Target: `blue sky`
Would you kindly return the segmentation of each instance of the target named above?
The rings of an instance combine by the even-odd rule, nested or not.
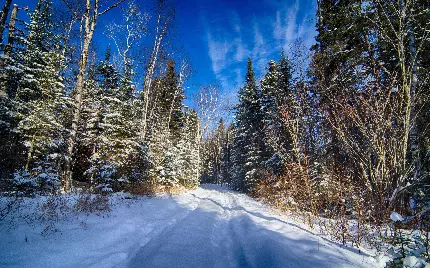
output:
[[[176,45],[183,47],[191,62],[194,72],[191,78],[186,85],[187,104],[192,105],[191,96],[204,84],[216,84],[220,86],[222,94],[231,100],[235,101],[238,88],[243,85],[246,69],[246,60],[250,56],[254,63],[254,69],[258,79],[262,76],[269,60],[278,59],[282,47],[288,52],[288,48],[299,36],[308,47],[314,43],[315,27],[316,0],[299,1],[295,0],[206,0],[172,0],[176,6],[176,26],[174,31]],[[102,47],[107,40],[102,35],[106,21],[115,20],[120,14],[119,10],[112,10],[109,15],[102,19],[97,30],[99,34],[94,40]],[[17,4],[33,6],[36,0],[13,0]],[[148,8],[148,0],[137,0],[143,9]]]
[[[283,47],[287,52],[289,47],[297,38],[301,37],[308,48],[314,43],[315,27],[316,1],[311,0],[305,1],[289,0],[233,1],[223,0],[225,1],[208,0],[204,1],[190,0],[177,1],[178,13],[178,30],[182,33],[180,38],[189,54],[193,65],[196,71],[188,84],[188,95],[197,90],[200,84],[218,84],[223,94],[230,99],[235,99],[238,89],[244,82],[247,58],[251,57],[254,63],[254,69],[258,79],[262,76],[269,60],[278,58]]]

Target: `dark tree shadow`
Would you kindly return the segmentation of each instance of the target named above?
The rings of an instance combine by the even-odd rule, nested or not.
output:
[[[230,208],[214,200],[207,198],[201,198],[193,194],[197,198],[201,200],[199,206],[194,210],[190,210],[186,216],[168,227],[142,247],[132,257],[127,260],[126,267],[264,267],[373,267],[368,255],[360,254],[352,249],[340,248],[337,244],[320,237],[309,231],[295,224],[248,210],[242,207],[236,207]],[[270,230],[255,221],[254,217],[269,221],[276,221],[280,226],[285,225],[297,228],[297,232],[289,230],[287,234]],[[210,188],[208,190],[231,191]],[[226,213],[232,216],[223,218]]]

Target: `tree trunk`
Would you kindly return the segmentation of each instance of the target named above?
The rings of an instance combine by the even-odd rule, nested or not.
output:
[[[153,50],[151,54],[151,57],[147,72],[144,79],[144,84],[143,88],[144,94],[144,106],[143,115],[141,121],[140,139],[142,143],[145,140],[148,127],[148,118],[149,100],[152,83],[154,72],[155,74],[155,69],[161,47],[162,41],[166,33],[167,29],[167,25],[168,21],[167,20],[164,26],[160,26],[161,20],[161,16],[159,16],[157,22],[157,26],[156,33]]]
[[[35,138],[36,134],[34,134],[32,138],[31,144],[29,150],[27,157],[27,161],[26,163],[25,170],[28,171],[31,163],[31,160],[33,156],[34,148]]]
[[[116,7],[126,0],[119,0],[114,4],[110,6],[103,11],[99,12],[100,0],[94,0],[94,4],[92,4],[92,0],[86,0],[86,6],[85,11],[82,17],[84,33],[83,40],[82,50],[79,65],[79,71],[75,88],[73,118],[70,137],[68,141],[68,156],[66,157],[65,172],[65,191],[70,192],[73,173],[72,175],[76,142],[80,122],[84,90],[84,82],[88,61],[89,49],[94,33],[98,17]]]
[[[81,113],[84,89],[84,80],[87,67],[88,61],[89,48],[92,40],[95,28],[97,22],[98,12],[97,13],[99,0],[94,3],[94,15],[92,16],[90,15],[91,9],[91,0],[87,0],[86,5],[86,10],[83,16],[84,20],[84,35],[83,46],[80,60],[79,65],[79,71],[78,75],[75,89],[74,102],[75,106],[74,108],[72,126],[71,131],[71,135],[69,139],[68,150],[68,157],[66,158],[65,173],[65,191],[69,192],[71,188],[71,183],[73,174],[72,173],[74,157],[75,152],[76,140],[79,128],[79,123],[81,119]]]
[[[417,55],[417,47],[416,43],[414,29],[409,19],[407,22],[407,31],[408,41],[410,56],[411,71],[410,92],[412,102],[416,102],[415,96],[418,83],[418,78]],[[411,144],[412,159],[413,163],[414,173],[414,179],[417,180],[420,175],[420,168],[421,170],[419,151],[419,135],[417,126],[416,121],[416,113],[413,104],[410,113],[411,127],[409,136]]]
[[[9,57],[11,56],[13,45],[14,44],[15,28],[16,21],[18,10],[18,5],[14,4],[11,15],[9,24],[8,39],[7,43],[5,47],[5,55]]]
[[[2,10],[2,12],[0,16],[0,44],[3,43],[3,34],[5,27],[6,21],[10,8],[12,1],[13,0],[6,0],[5,4]]]
[[[14,4],[9,23],[8,38],[8,39],[7,43],[5,47],[4,54],[5,56],[10,57],[12,54],[13,42],[14,44],[15,27],[18,10],[18,5]],[[6,90],[6,81],[2,81],[0,87],[0,99],[6,99],[8,98]],[[6,62],[3,58],[0,62],[0,67],[4,69]],[[3,12],[2,15],[3,17]]]

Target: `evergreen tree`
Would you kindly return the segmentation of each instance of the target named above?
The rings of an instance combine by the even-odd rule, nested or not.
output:
[[[220,176],[221,180],[220,182],[221,184],[225,183],[229,185],[231,185],[233,170],[232,150],[234,137],[233,139],[233,125],[231,124],[226,130],[224,135],[225,139],[224,140],[224,144],[222,144],[220,160]]]
[[[199,155],[200,139],[198,131],[199,130],[197,113],[193,110],[185,108],[184,115],[184,121],[183,126],[181,133],[181,137],[176,147],[178,152],[178,156],[180,165],[178,168],[179,172],[181,172],[180,181],[179,179],[180,184],[188,188],[192,188],[199,185],[199,175],[200,157]]]
[[[220,184],[223,181],[221,167],[221,160],[223,149],[225,145],[226,133],[225,125],[224,124],[224,120],[221,118],[215,131],[215,139],[216,145],[214,155],[215,161],[215,171],[214,175],[216,184]]]
[[[3,42],[1,49],[3,53],[0,56],[0,151],[2,155],[0,159],[0,164],[1,176],[5,178],[17,169],[25,165],[26,157],[26,149],[22,142],[21,135],[18,129],[18,125],[20,120],[16,113],[17,108],[19,108],[19,102],[15,101],[16,94],[20,79],[25,71],[22,62],[22,58],[25,53],[25,44],[26,36],[25,26],[18,18],[18,6],[14,4],[10,15],[6,13],[2,14],[2,19],[9,17],[9,22],[7,34],[7,42]],[[7,9],[2,12],[7,12]]]
[[[54,25],[52,19],[52,5],[51,1],[39,0],[36,9],[31,15],[31,20],[28,25],[29,31],[28,38],[26,41],[26,52],[23,56],[22,61],[25,71],[20,81],[15,98],[16,104],[16,115],[19,120],[18,128],[22,134],[24,143],[27,148],[28,154],[27,158],[26,169],[30,169],[33,159],[39,157],[43,157],[47,153],[63,153],[66,130],[64,127],[67,112],[70,107],[70,101],[65,91],[58,63],[62,60],[57,51],[58,36],[54,32]]]
[[[121,182],[129,181],[127,179],[137,179],[137,174],[140,173],[139,165],[144,165],[144,153],[140,145],[137,140],[137,110],[135,106],[136,100],[131,79],[131,72],[121,75],[110,62],[110,49],[108,48],[104,60],[96,67],[90,67],[90,76],[86,83],[85,87],[87,91],[86,98],[83,107],[83,117],[88,124],[83,128],[86,138],[85,151],[91,150],[91,154],[89,166],[86,173],[90,175],[93,181],[96,178],[100,178],[101,172],[108,167],[111,171],[111,186],[115,187]]]
[[[236,106],[235,125],[234,160],[236,169],[233,180],[236,188],[248,192],[252,190],[259,176],[259,171],[262,167],[262,157],[263,143],[261,138],[263,133],[262,126],[263,118],[261,110],[261,105],[260,92],[255,81],[254,73],[251,59],[248,59],[246,79],[245,86],[239,90],[239,104]]]
[[[282,171],[284,162],[287,161],[287,152],[289,151],[291,142],[285,129],[281,117],[282,113],[290,112],[294,101],[294,95],[292,86],[292,77],[290,64],[282,51],[279,62],[271,61],[266,75],[261,81],[261,89],[262,109],[265,133],[264,140],[264,153],[265,165],[270,172],[278,174]]]
[[[93,65],[89,67],[88,77],[85,82],[86,95],[82,106],[82,122],[85,122],[81,128],[79,139],[78,149],[77,150],[84,159],[78,158],[78,163],[75,163],[75,168],[74,173],[78,175],[78,177],[82,179],[86,177],[90,179],[91,187],[95,186],[100,177],[100,172],[101,168],[104,164],[104,159],[102,149],[102,135],[103,131],[102,122],[105,111],[103,100],[103,90],[95,79],[97,67]]]
[[[169,60],[167,64],[167,71],[163,79],[163,88],[162,95],[160,101],[160,106],[162,110],[163,118],[166,118],[168,121],[169,129],[174,137],[180,135],[180,130],[182,126],[183,119],[182,106],[183,108],[184,93],[182,89],[179,84],[179,76],[176,72],[175,67],[175,63],[173,60]]]
[[[287,106],[285,107],[291,106],[291,101],[294,95],[293,91],[292,70],[292,65],[285,55],[285,52],[282,50],[280,59],[277,65],[278,78],[277,83],[277,90],[275,94],[276,105],[280,110],[280,107]]]
[[[179,76],[176,72],[175,67],[175,62],[169,59],[165,74],[158,78],[152,83],[154,95],[152,98],[151,116],[149,117],[152,121],[149,125],[149,135],[147,135],[149,147],[149,155],[152,167],[150,173],[153,183],[158,183],[163,185],[174,186],[182,185],[188,187],[193,187],[197,185],[196,181],[199,173],[200,159],[200,142],[196,143],[198,139],[198,120],[195,112],[192,112],[185,108],[183,102],[184,96],[183,89],[179,82]]]
[[[276,101],[277,97],[278,85],[279,76],[278,67],[275,61],[270,61],[269,64],[268,71],[264,78],[260,81],[261,89],[261,97],[262,107],[261,107],[263,114],[264,118],[264,122],[269,128],[273,128],[276,123],[278,115],[278,106]]]

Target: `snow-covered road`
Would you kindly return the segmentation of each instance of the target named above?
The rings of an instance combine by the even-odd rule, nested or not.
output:
[[[182,267],[342,267],[375,267],[374,258],[356,253],[354,249],[341,247],[325,240],[293,222],[274,214],[262,204],[244,195],[213,185],[204,185],[194,191],[170,198],[139,199],[128,203],[116,205],[108,217],[89,216],[84,224],[64,223],[60,226],[61,234],[45,237],[41,237],[37,230],[22,226],[13,231],[0,233],[0,267]],[[26,242],[24,236],[28,238]]]

